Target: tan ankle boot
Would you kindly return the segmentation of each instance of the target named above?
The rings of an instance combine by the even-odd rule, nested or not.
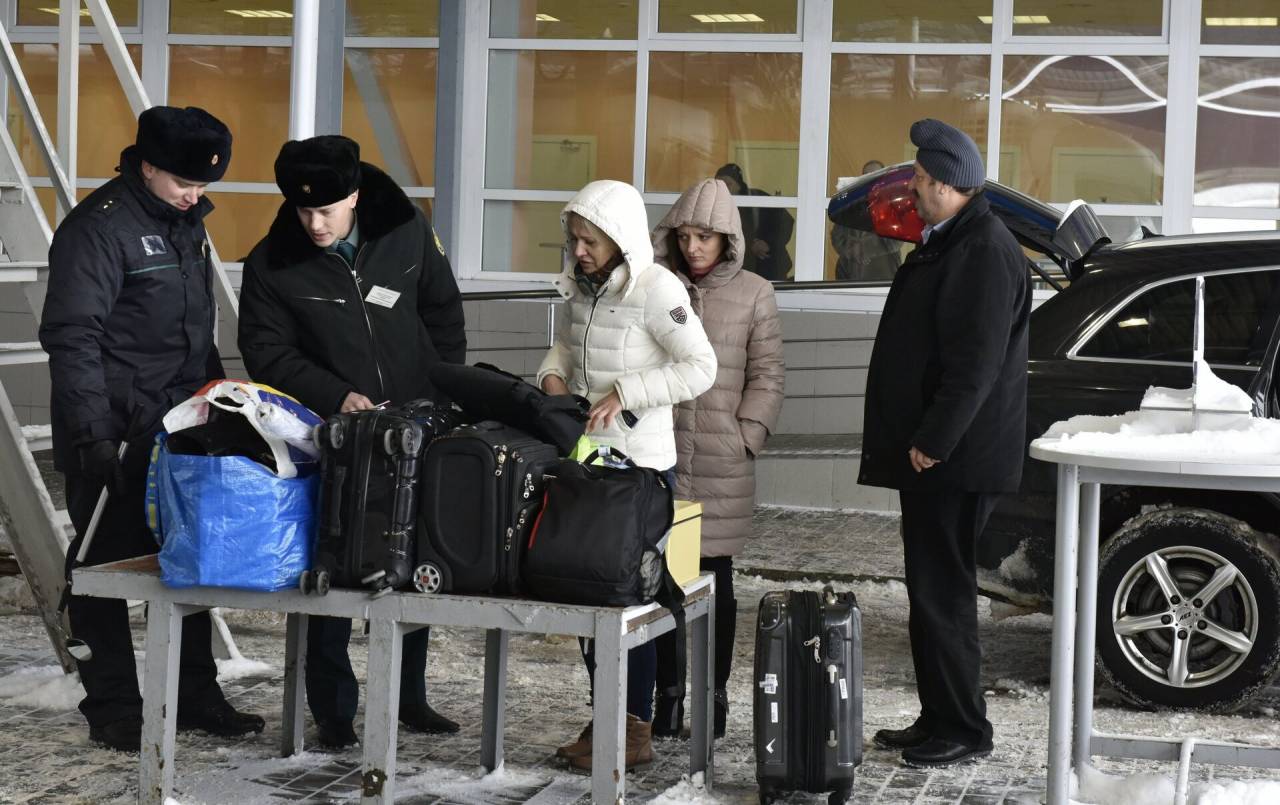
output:
[[[592,736],[593,726],[592,722],[588,722],[576,741],[560,747],[555,751],[558,758],[572,759],[584,756],[590,757],[592,750]]]
[[[625,766],[627,770],[649,765],[654,760],[650,722],[643,721],[628,713],[625,734]],[[570,758],[571,768],[589,773],[592,768],[592,758],[590,749],[583,755]]]

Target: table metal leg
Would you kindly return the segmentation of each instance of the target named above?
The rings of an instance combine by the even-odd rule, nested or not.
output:
[[[183,617],[192,608],[165,601],[152,600],[148,607],[144,669],[139,799],[140,805],[163,805],[172,790],[174,775],[174,747],[175,743],[179,665]]]
[[[289,612],[286,617],[286,644],[283,711],[281,745],[281,756],[286,757],[302,752],[304,748],[305,686],[305,664],[309,615]]]
[[[623,800],[625,775],[625,729],[626,725],[625,690],[627,683],[626,653],[621,646],[622,624],[621,609],[599,613],[595,620],[594,646],[596,666],[594,677],[592,763],[592,802],[598,805],[621,804]]]
[[[1078,569],[1077,558],[1077,541],[1079,526],[1079,466],[1062,464],[1058,470],[1055,560],[1055,581],[1053,597],[1053,613],[1048,760],[1048,805],[1068,805],[1071,751],[1073,645],[1075,637],[1076,593]]]
[[[702,771],[706,789],[711,790],[714,764],[713,703],[711,692],[714,686],[714,648],[715,598],[714,593],[706,599],[706,611],[693,618],[687,626],[692,643],[690,674],[692,690],[691,700],[690,775]]]
[[[1098,483],[1085,483],[1081,485],[1078,567],[1077,624],[1075,646],[1075,666],[1074,701],[1075,714],[1072,759],[1073,767],[1077,769],[1089,762],[1091,753],[1093,701],[1095,674],[1094,664],[1097,615],[1097,584],[1099,537],[1100,487]]]
[[[486,634],[481,753],[481,764],[487,771],[494,771],[502,764],[504,756],[503,744],[504,738],[505,715],[506,673],[508,654],[508,631],[501,629],[489,629]]]
[[[370,622],[370,632],[368,658],[369,682],[366,686],[365,734],[361,802],[365,805],[382,805],[393,802],[396,767],[396,747],[403,634],[406,630],[401,623],[385,618],[372,618]]]

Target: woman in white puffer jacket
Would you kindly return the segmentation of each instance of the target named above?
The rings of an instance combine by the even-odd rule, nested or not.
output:
[[[679,279],[663,266],[655,264],[644,203],[636,188],[621,182],[605,180],[589,183],[564,207],[561,217],[567,243],[564,270],[554,282],[565,301],[558,314],[556,339],[538,371],[538,384],[550,394],[583,394],[592,404],[587,433],[594,442],[616,448],[642,466],[664,471],[673,488],[676,457],[672,407],[695,398],[713,385],[717,370],[716,355]],[[650,726],[656,659],[653,642],[631,650],[628,659],[626,764],[629,768],[652,761]],[[591,768],[591,734],[589,725],[576,742],[560,748],[556,753],[583,771]],[[629,410],[638,419],[629,427],[620,413]],[[594,665],[590,651],[583,649],[590,673]]]

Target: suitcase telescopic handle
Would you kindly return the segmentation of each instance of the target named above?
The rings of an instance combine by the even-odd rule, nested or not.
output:
[[[341,522],[342,494],[347,474],[347,467],[341,465],[333,468],[327,491],[328,497],[328,526],[327,531],[329,536],[337,536],[341,534],[342,527]]]

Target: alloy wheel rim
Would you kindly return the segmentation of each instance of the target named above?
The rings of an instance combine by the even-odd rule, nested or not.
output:
[[[1117,588],[1111,607],[1112,632],[1127,662],[1146,678],[1169,687],[1183,689],[1198,688],[1221,682],[1237,670],[1250,653],[1257,639],[1259,615],[1256,595],[1244,574],[1223,556],[1205,548],[1181,545],[1161,549],[1147,555],[1128,569]]]

